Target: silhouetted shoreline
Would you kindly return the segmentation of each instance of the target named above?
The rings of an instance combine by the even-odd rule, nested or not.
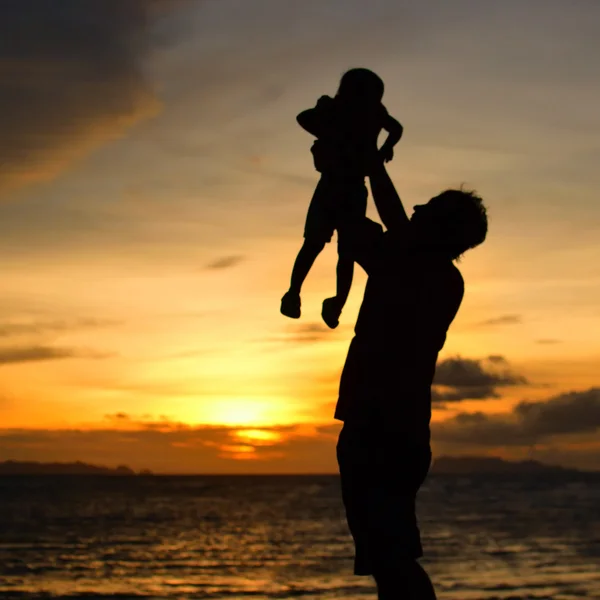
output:
[[[556,465],[552,465],[533,460],[515,461],[507,461],[498,457],[468,456],[442,456],[434,460],[431,470],[431,474],[539,474],[577,474],[589,472],[574,468],[568,468]]]
[[[0,476],[15,475],[64,475],[75,476],[82,475],[130,477],[153,476],[194,477],[194,476],[213,477],[308,477],[337,475],[336,473],[292,474],[284,473],[262,474],[224,474],[190,473],[155,473],[147,469],[137,472],[125,465],[114,468],[90,464],[79,461],[64,463],[45,463],[30,461],[0,461]],[[552,465],[533,460],[517,461],[507,461],[498,457],[468,456],[442,456],[434,460],[431,470],[431,475],[459,475],[498,474],[514,475],[555,474],[574,475],[600,472]]]
[[[85,463],[79,461],[67,463],[44,463],[33,461],[5,461],[0,463],[0,475],[107,475],[130,476],[139,475],[129,467],[123,465],[113,468]],[[145,475],[153,474],[147,470],[143,470],[138,474]]]

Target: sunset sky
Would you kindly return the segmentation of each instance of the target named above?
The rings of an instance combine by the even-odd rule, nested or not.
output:
[[[320,320],[321,301],[335,291],[335,243],[327,247],[304,284],[302,319],[288,320],[278,310],[302,236],[305,215],[317,178],[310,155],[311,136],[298,127],[294,117],[323,94],[334,95],[341,73],[356,65],[373,69],[386,81],[385,105],[406,128],[389,171],[409,212],[445,188],[464,184],[477,190],[489,207],[489,236],[484,245],[466,254],[459,266],[466,283],[465,299],[438,362],[432,428],[434,454],[475,454],[600,469],[600,42],[600,4],[594,0],[287,0],[105,0],[62,0],[56,3],[22,0],[0,5],[0,460],[82,461],[181,473],[336,472],[335,443],[340,424],[332,419],[338,381],[367,278],[359,268],[339,329],[331,331]],[[377,218],[370,199],[369,216]]]

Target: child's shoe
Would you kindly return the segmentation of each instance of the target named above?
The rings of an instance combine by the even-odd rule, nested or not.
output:
[[[324,300],[322,307],[322,317],[324,321],[330,328],[335,329],[339,324],[339,318],[341,314],[343,306],[339,301],[337,297],[333,297]]]
[[[299,294],[295,294],[289,290],[281,299],[281,306],[280,310],[282,314],[290,318],[297,319],[301,316],[301,300]]]

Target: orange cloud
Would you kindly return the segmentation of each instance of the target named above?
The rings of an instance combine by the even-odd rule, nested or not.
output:
[[[337,473],[335,446],[341,423],[292,425],[254,428],[239,426],[191,426],[165,418],[136,417],[120,412],[108,416],[110,426],[94,429],[0,429],[0,456],[14,460],[29,461],[71,462],[75,460],[111,466],[126,464],[137,471],[147,468],[159,473]],[[586,390],[561,394],[536,403],[521,402],[509,412],[500,414],[464,413],[434,424],[432,428],[433,454],[470,454],[502,457],[506,459],[521,459],[534,451],[537,458],[549,463],[582,468],[597,468],[600,463],[600,448],[597,439],[600,399],[598,387]]]
[[[274,444],[268,445],[256,440],[258,430],[224,427],[191,427],[176,423],[157,422],[161,427],[138,427],[125,415],[113,417],[119,421],[131,421],[128,429],[115,428],[90,430],[67,429],[57,430],[27,429],[0,429],[0,456],[19,461],[37,460],[61,462],[76,460],[97,464],[118,465],[125,463],[135,470],[149,468],[156,472],[171,473],[316,473],[336,473],[335,445],[330,436],[299,426],[264,428],[260,430],[263,437],[273,436]],[[252,468],[245,463],[252,460]]]

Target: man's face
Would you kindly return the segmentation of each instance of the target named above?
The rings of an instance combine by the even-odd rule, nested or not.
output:
[[[439,242],[444,236],[445,226],[450,218],[452,219],[455,207],[449,199],[440,196],[436,196],[427,203],[420,205],[415,205],[413,214],[410,220],[413,231],[418,238],[424,241],[434,241]]]

